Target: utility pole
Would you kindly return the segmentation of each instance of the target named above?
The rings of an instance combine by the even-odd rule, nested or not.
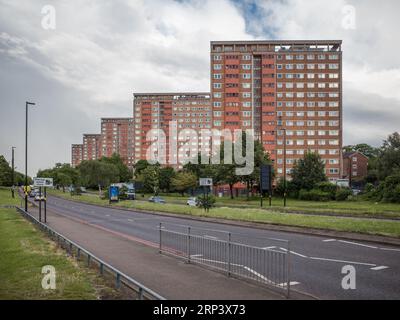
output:
[[[28,106],[31,105],[35,105],[35,103],[30,102],[26,102],[26,113],[25,136],[25,210],[27,213],[28,209],[28,168],[27,170],[28,162]]]
[[[284,154],[283,165],[284,183],[284,195],[283,193],[284,201],[284,207],[286,207],[286,196],[287,192],[286,179],[286,130],[287,129],[283,128],[283,133],[284,141],[283,139],[284,147]]]
[[[12,175],[11,180],[12,188],[11,190],[12,194],[12,198],[15,198],[14,191],[14,151],[15,147],[12,147]]]

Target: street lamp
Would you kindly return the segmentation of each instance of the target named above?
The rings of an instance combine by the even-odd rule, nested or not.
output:
[[[279,117],[278,119],[279,123],[278,125],[280,130],[283,131],[283,176],[284,182],[283,180],[284,186],[283,198],[284,202],[284,207],[286,207],[286,195],[287,191],[286,180],[286,128],[284,128],[282,127],[283,123],[282,121],[282,117]]]
[[[27,168],[28,162],[28,106],[31,105],[35,105],[35,103],[31,102],[26,102],[26,113],[25,136],[25,211],[28,211],[28,192],[27,194],[28,188]]]
[[[12,186],[11,190],[12,196],[13,199],[15,197],[14,192],[14,151],[15,147],[12,147],[12,176],[11,178]]]

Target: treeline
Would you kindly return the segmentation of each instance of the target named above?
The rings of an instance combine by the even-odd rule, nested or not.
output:
[[[98,160],[90,160],[84,161],[74,169],[70,164],[65,164],[57,163],[52,169],[39,170],[37,174],[38,177],[48,177],[53,178],[53,183],[58,188],[62,188],[64,192],[66,187],[71,185],[78,186],[84,186],[90,188],[102,190],[103,188],[107,187],[112,183],[131,181],[133,176],[131,171],[123,162],[121,158],[118,154],[113,154],[112,157],[103,157]]]
[[[13,182],[12,175],[12,168],[3,155],[0,155],[0,186],[4,186],[11,187]],[[21,172],[14,171],[14,185],[16,186],[20,186],[25,184],[25,174],[19,173]],[[28,175],[28,183],[32,185],[32,179]]]
[[[225,146],[223,141],[219,149],[220,157],[221,160],[219,164],[201,163],[201,154],[197,154],[197,158],[184,165],[182,169],[176,172],[172,167],[162,167],[158,164],[150,164],[145,160],[138,161],[135,166],[135,180],[143,185],[143,191],[157,194],[161,191],[166,193],[173,192],[178,192],[183,195],[185,192],[192,193],[194,189],[198,187],[199,178],[203,177],[212,178],[214,186],[221,185],[229,185],[231,198],[233,198],[233,186],[239,182],[244,183],[247,187],[247,196],[249,196],[251,191],[258,187],[259,183],[260,170],[261,164],[270,164],[271,162],[268,155],[259,141],[254,141],[254,169],[250,175],[238,175],[235,170],[241,166],[234,163],[224,163],[224,152]],[[245,156],[246,144],[246,136],[243,131],[242,138],[242,156]],[[231,149],[233,160],[233,153],[235,149],[239,147],[237,142]]]

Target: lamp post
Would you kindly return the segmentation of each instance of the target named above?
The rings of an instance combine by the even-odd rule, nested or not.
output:
[[[283,130],[283,176],[284,182],[283,180],[284,186],[283,198],[284,202],[284,207],[286,207],[286,195],[287,191],[286,176],[286,128],[284,128],[282,127],[283,123],[282,121],[282,117],[279,117],[278,120],[280,124],[279,123],[279,128],[282,132]]]
[[[11,187],[12,198],[14,198],[15,197],[14,192],[14,151],[15,147],[12,147],[12,175],[11,179],[12,189]]]
[[[27,176],[28,154],[28,106],[31,105],[35,105],[35,103],[30,102],[26,102],[26,113],[25,136],[25,211],[28,211],[28,180]]]

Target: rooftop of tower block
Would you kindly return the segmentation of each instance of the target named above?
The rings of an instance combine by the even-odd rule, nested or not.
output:
[[[244,41],[211,41],[210,44],[212,52],[262,52],[287,52],[285,51],[293,52],[297,51],[320,52],[330,52],[341,51],[342,40],[246,40]]]

